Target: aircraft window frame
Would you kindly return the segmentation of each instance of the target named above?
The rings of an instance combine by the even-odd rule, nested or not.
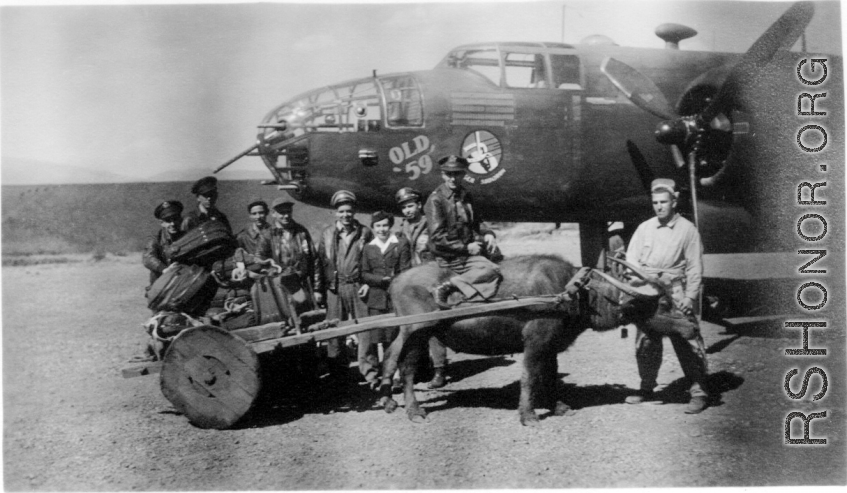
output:
[[[465,70],[478,76],[497,87],[502,87],[503,77],[503,67],[501,50],[497,47],[488,47],[484,48],[470,49],[453,53],[455,68]],[[483,70],[479,70],[473,67],[497,67],[496,74],[497,81],[493,77],[495,71]],[[473,56],[473,54],[490,53],[494,56],[491,58]]]
[[[552,88],[563,90],[582,90],[584,87],[584,77],[585,71],[579,56],[575,51],[569,51],[567,52],[554,52],[548,53],[548,62],[550,70],[549,75],[552,82]],[[557,67],[553,57],[566,57],[575,60],[576,64],[571,64],[570,68],[576,70],[575,77],[571,76],[559,83],[558,77],[561,73],[561,69],[566,67]]]
[[[548,69],[549,65],[547,57],[545,53],[534,50],[521,49],[502,51],[503,81],[502,87],[510,89],[527,89],[531,90],[542,89],[550,89],[549,71]],[[523,75],[524,71],[520,69],[529,69],[528,76],[523,78],[529,81],[522,80],[516,83],[510,74],[518,74]],[[532,60],[527,60],[509,59],[510,55],[516,55],[532,57]],[[538,74],[542,74],[542,78],[539,78]]]
[[[416,78],[408,73],[404,75],[383,77],[377,79],[381,94],[382,101],[385,109],[384,114],[386,128],[424,128],[425,119],[423,94]],[[396,119],[391,116],[396,113],[402,116]]]
[[[265,139],[272,139],[278,136],[287,139],[297,138],[313,132],[341,132],[376,131],[380,129],[382,124],[382,114],[381,93],[376,83],[370,78],[332,86],[326,86],[300,95],[276,108],[268,118],[269,123],[285,123],[287,128],[267,128],[264,132]]]

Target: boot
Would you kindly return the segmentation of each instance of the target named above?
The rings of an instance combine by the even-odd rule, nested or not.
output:
[[[696,396],[692,397],[685,412],[687,414],[698,414],[708,407],[708,402],[706,396]]]
[[[446,381],[445,368],[435,368],[433,377],[431,381],[427,384],[427,388],[432,389],[437,389],[446,386]]]
[[[443,310],[450,309],[451,305],[448,303],[448,299],[451,293],[459,289],[449,281],[447,281],[431,289],[430,291],[438,307]]]
[[[626,397],[625,402],[628,404],[642,404],[646,403],[651,404],[663,404],[663,402],[658,400],[653,392],[649,391],[640,390],[637,394]]]

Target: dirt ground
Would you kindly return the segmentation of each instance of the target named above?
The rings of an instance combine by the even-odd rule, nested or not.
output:
[[[828,357],[799,360],[784,356],[784,348],[800,346],[800,331],[779,332],[777,325],[732,333],[717,325],[704,324],[703,335],[708,349],[712,388],[718,393],[712,406],[700,415],[683,414],[686,397],[681,370],[668,343],[659,381],[666,404],[634,406],[623,402],[638,387],[632,333],[587,331],[558,359],[562,393],[576,411],[571,417],[543,417],[539,428],[521,427],[517,413],[521,355],[490,358],[451,354],[449,386],[433,392],[418,384],[418,395],[430,418],[428,424],[412,424],[401,410],[389,415],[375,406],[376,397],[361,385],[344,397],[318,389],[309,401],[282,398],[263,402],[233,430],[200,430],[174,411],[160,392],[158,375],[124,380],[119,371],[145,340],[141,324],[149,314],[142,295],[147,276],[136,256],[75,263],[3,267],[4,487],[13,491],[216,490],[527,488],[845,484],[844,379],[844,327],[811,331],[813,346],[829,348]],[[784,420],[789,411],[818,412],[825,410],[828,418],[812,421],[811,438],[827,437],[826,446],[784,446]],[[825,369],[830,380],[826,397],[813,403],[809,397],[820,390],[819,376],[811,379],[807,397],[797,402],[787,397],[783,388],[786,371],[796,367],[802,373],[814,364]],[[544,238],[525,238],[520,250],[541,252]],[[803,435],[797,419],[791,436]],[[502,245],[507,256],[518,247]],[[791,388],[798,390],[800,378],[796,376]]]

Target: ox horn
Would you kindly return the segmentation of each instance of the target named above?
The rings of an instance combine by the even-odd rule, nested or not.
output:
[[[599,270],[594,269],[594,272],[610,284],[620,290],[632,297],[641,299],[658,297],[661,293],[654,285],[648,284],[639,288],[629,285]]]

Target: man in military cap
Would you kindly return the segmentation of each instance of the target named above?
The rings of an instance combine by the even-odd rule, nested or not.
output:
[[[352,318],[362,318],[368,315],[367,307],[358,295],[362,282],[361,267],[363,248],[374,238],[371,230],[357,221],[355,217],[357,198],[351,191],[339,190],[331,197],[331,205],[336,211],[336,222],[322,232],[318,245],[318,266],[315,270],[314,280],[315,296],[319,304],[326,296],[327,320],[346,320]],[[328,353],[331,374],[337,382],[346,379],[348,364],[342,345],[343,338],[329,340]]]
[[[143,264],[150,272],[150,285],[158,279],[164,271],[171,263],[171,259],[167,256],[165,248],[181,237],[184,233],[182,226],[182,217],[183,205],[180,201],[171,200],[160,203],[154,210],[154,215],[160,222],[161,227],[155,234],[149,237],[144,249],[142,257]]]
[[[494,233],[486,227],[474,210],[472,196],[461,186],[468,167],[468,160],[451,154],[439,160],[443,182],[429,197],[424,208],[428,223],[429,247],[441,267],[452,270],[456,275],[449,280],[431,289],[437,305],[443,309],[449,308],[448,296],[455,291],[459,291],[468,299],[475,298],[485,300],[494,296],[502,279],[499,268],[485,256],[496,250]]]
[[[265,258],[269,257],[268,249],[271,237],[271,226],[267,220],[269,212],[268,206],[266,202],[260,199],[255,199],[249,203],[247,207],[251,221],[251,225],[239,232],[236,237],[237,242],[239,247],[243,248],[247,252]]]
[[[301,291],[305,294],[310,304],[314,303],[312,291],[312,281],[318,260],[315,247],[310,234],[306,228],[294,220],[292,216],[294,203],[280,197],[273,200],[272,207],[274,220],[271,232],[268,257],[273,259],[283,269],[282,276],[287,282],[286,287],[293,293]]]
[[[404,187],[397,191],[395,198],[398,205],[404,218],[400,225],[400,233],[405,236],[412,246],[412,266],[420,265],[425,262],[434,260],[428,249],[429,234],[427,228],[427,222],[426,218],[423,214],[422,196],[420,192],[410,187]]]
[[[165,271],[172,263],[166,252],[166,247],[184,235],[182,227],[183,220],[182,216],[183,206],[181,202],[174,200],[169,200],[161,203],[154,209],[154,217],[161,222],[159,230],[148,238],[142,254],[142,263],[150,272],[148,289]],[[163,348],[162,343],[149,336],[144,341],[139,353],[128,360],[133,363],[156,361]]]
[[[416,266],[426,262],[435,260],[428,248],[429,234],[427,226],[427,218],[423,214],[422,196],[420,192],[410,187],[404,187],[397,191],[395,198],[404,218],[400,226],[400,234],[404,235],[412,247],[412,266]],[[427,388],[443,388],[446,384],[447,348],[434,336],[429,339],[429,350],[434,372],[432,380],[427,384]]]
[[[669,179],[655,179],[651,185],[651,199],[656,216],[640,224],[631,238],[627,251],[627,261],[640,267],[649,274],[654,276],[672,293],[660,301],[674,307],[686,316],[693,329],[668,334],[684,373],[691,382],[690,392],[691,398],[686,413],[695,414],[704,410],[708,404],[708,396],[705,388],[707,376],[707,364],[705,347],[694,310],[701,286],[703,268],[701,239],[696,227],[676,212],[678,194],[674,181]],[[638,394],[627,398],[626,403],[635,404],[656,400],[653,392],[662,360],[662,334],[657,332],[649,323],[637,324],[636,357],[641,382]]]
[[[208,221],[219,221],[225,224],[230,233],[233,231],[226,215],[215,207],[218,198],[217,179],[212,176],[207,176],[195,182],[191,188],[191,193],[195,195],[197,201],[198,209],[189,213],[186,217],[184,222],[183,229],[187,231],[199,225]]]

